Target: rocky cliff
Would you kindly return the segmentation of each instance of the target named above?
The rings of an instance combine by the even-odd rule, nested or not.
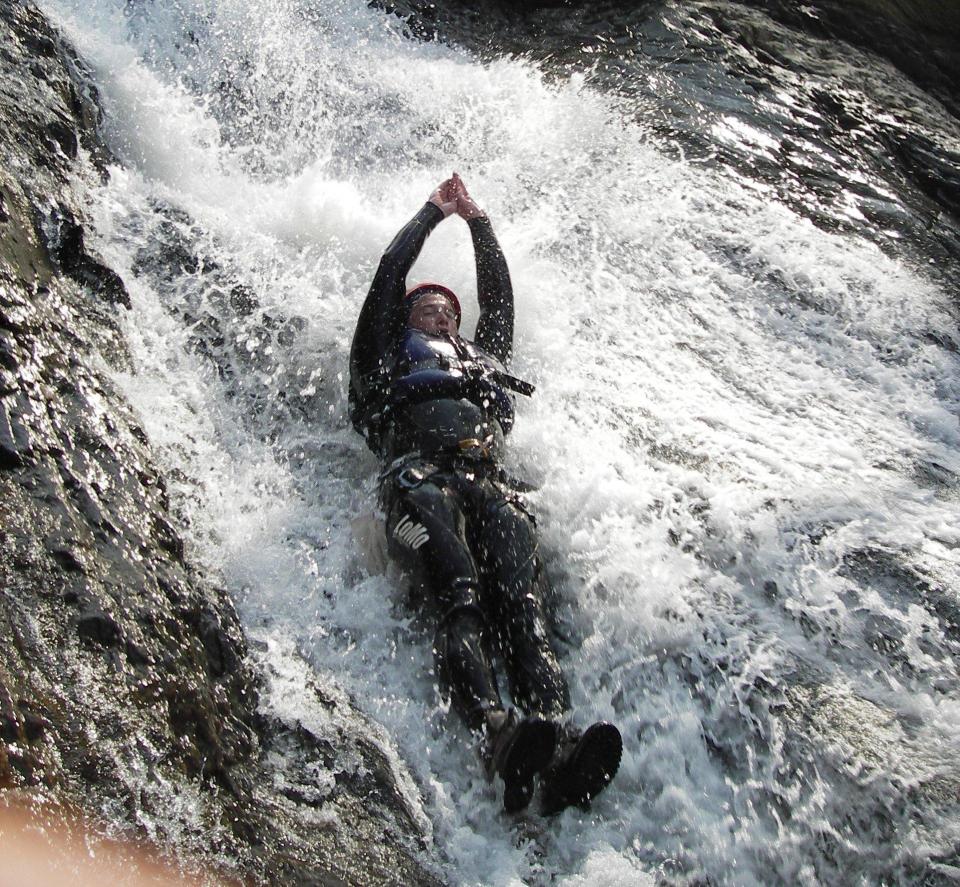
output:
[[[168,506],[164,480],[137,419],[111,383],[111,370],[128,362],[120,318],[130,300],[122,280],[85,246],[85,184],[106,173],[109,158],[98,138],[98,96],[83,63],[30,3],[0,1],[0,539],[0,798],[41,807],[67,805],[132,836],[149,838],[162,849],[246,880],[291,884],[436,883],[418,859],[428,839],[414,792],[374,730],[335,688],[327,687],[293,656],[267,659],[249,648],[226,591],[191,566]],[[297,699],[296,713],[275,704],[279,694]]]

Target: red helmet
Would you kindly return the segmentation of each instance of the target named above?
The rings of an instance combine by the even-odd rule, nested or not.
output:
[[[405,297],[405,303],[408,313],[420,298],[429,294],[440,294],[449,300],[455,311],[457,324],[459,328],[462,314],[460,303],[454,292],[444,285],[433,282],[423,282],[407,290]]]

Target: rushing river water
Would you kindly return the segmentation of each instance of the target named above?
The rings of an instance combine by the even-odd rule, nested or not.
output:
[[[136,370],[118,378],[166,465],[193,559],[224,578],[251,635],[269,649],[295,647],[382,725],[409,769],[445,875],[453,883],[495,885],[946,883],[960,873],[960,514],[960,365],[956,310],[957,227],[898,162],[895,147],[946,157],[960,148],[957,122],[884,63],[847,47],[792,35],[734,3],[670,4],[601,33],[587,15],[540,37],[503,36],[509,56],[408,39],[401,21],[354,0],[91,0],[43,2],[95,69],[117,166],[92,196],[99,248],[126,280],[134,305],[126,321]],[[579,720],[611,719],[623,729],[626,755],[618,778],[587,814],[572,810],[553,820],[505,818],[457,720],[434,691],[428,632],[407,607],[400,578],[371,572],[355,526],[375,508],[376,463],[347,422],[345,380],[353,324],[379,258],[394,232],[454,168],[489,212],[512,269],[518,312],[515,372],[539,385],[534,399],[520,403],[511,468],[541,485],[533,497],[555,594],[559,641]],[[465,330],[477,317],[468,229],[454,217],[431,236],[414,276],[445,281],[466,296]]]

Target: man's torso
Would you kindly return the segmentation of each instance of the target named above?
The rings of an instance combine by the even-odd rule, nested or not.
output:
[[[415,330],[407,330],[402,338],[392,374],[391,387],[393,402],[388,414],[382,450],[385,459],[392,460],[412,452],[426,454],[443,453],[450,454],[461,453],[497,461],[502,454],[505,434],[511,427],[513,419],[513,398],[495,379],[504,370],[497,360],[472,343],[462,339],[431,335]],[[483,380],[481,385],[465,384],[457,396],[450,396],[450,387],[469,377]],[[443,393],[433,396],[429,378],[438,380]]]

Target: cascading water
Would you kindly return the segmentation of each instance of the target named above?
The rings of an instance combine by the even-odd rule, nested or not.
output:
[[[960,371],[954,310],[942,285],[911,255],[880,249],[894,215],[915,222],[896,193],[887,192],[883,224],[861,235],[851,194],[836,194],[837,231],[810,222],[793,192],[767,189],[716,154],[685,157],[663,132],[691,126],[681,81],[650,54],[648,72],[670,96],[652,122],[581,74],[550,80],[529,61],[475,58],[463,50],[405,39],[399,22],[354,0],[46,1],[44,5],[97,70],[116,167],[93,199],[100,249],[125,279],[135,305],[126,322],[136,370],[119,379],[167,466],[193,558],[224,576],[251,636],[278,647],[294,646],[383,726],[411,773],[448,879],[463,884],[856,883],[951,877],[960,839],[958,513]],[[626,756],[616,781],[587,814],[572,810],[553,820],[505,818],[461,728],[434,690],[428,631],[406,605],[398,576],[370,575],[350,524],[374,510],[376,465],[346,417],[345,381],[352,328],[381,251],[449,170],[458,170],[491,217],[510,264],[517,300],[516,373],[537,383],[537,396],[520,404],[510,468],[542,486],[533,498],[555,594],[560,641],[578,720],[611,719],[623,729]],[[414,274],[475,291],[467,228],[453,218],[434,232]],[[715,143],[769,160],[772,135],[729,114],[711,122]],[[794,112],[786,90],[776,108],[781,122]],[[477,315],[465,297],[467,332]]]

